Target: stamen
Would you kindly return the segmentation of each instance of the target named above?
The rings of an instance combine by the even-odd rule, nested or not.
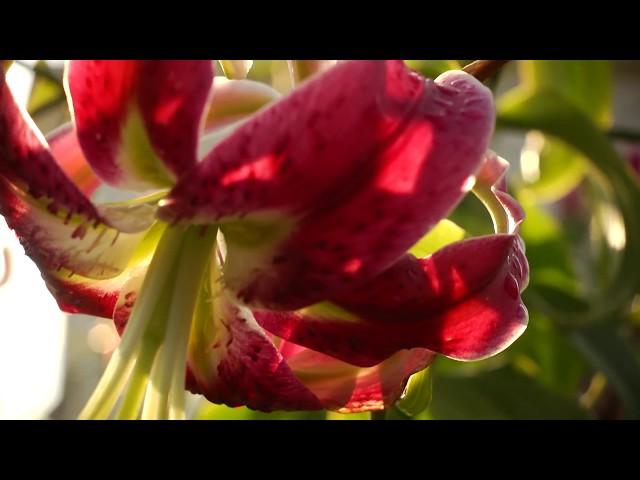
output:
[[[122,390],[125,385],[140,349],[140,343],[148,323],[152,320],[156,304],[162,293],[172,270],[181,248],[185,227],[175,227],[167,230],[161,240],[153,257],[139,295],[134,307],[120,344],[113,354],[108,366],[99,383],[84,409],[80,414],[79,419],[98,419],[107,418]]]
[[[151,371],[158,348],[151,345],[147,345],[140,353],[137,359],[135,368],[130,381],[119,412],[117,416],[118,419],[127,420],[137,419],[139,414],[142,403],[145,396],[150,371]]]
[[[491,189],[491,187],[481,186],[476,184],[476,185],[472,190],[476,196],[484,205],[490,213],[494,226],[495,233],[510,233],[511,227],[509,217],[505,209]]]
[[[205,231],[196,227],[170,227],[163,235],[152,260],[122,339],[94,393],[80,416],[85,419],[95,419],[108,418],[120,395],[122,400],[117,419],[138,419],[142,403],[142,418],[184,418],[184,394],[187,350],[192,321],[203,278],[210,262],[216,239],[217,229],[211,228]]]
[[[145,330],[141,340],[142,345],[131,380],[127,388],[118,418],[125,419],[137,419],[143,401],[154,362],[158,362],[158,353],[165,341],[169,310],[171,303],[171,294],[174,290],[176,283],[176,274],[178,267],[178,262],[174,260],[174,264],[162,290],[168,294],[162,294],[157,302],[152,318]]]
[[[193,227],[186,233],[183,248],[180,256],[173,294],[168,318],[163,349],[157,362],[159,368],[154,370],[150,383],[157,394],[152,396],[153,406],[146,412],[151,418],[169,418],[171,409],[177,415],[184,411],[184,389],[187,349],[193,316],[201,283],[211,257],[213,244],[216,238],[217,229],[210,229],[204,233]]]
[[[137,352],[136,350],[124,353],[120,347],[115,350],[103,375],[87,404],[79,415],[79,419],[93,420],[104,419],[108,418],[110,412],[113,408],[121,391],[124,386],[132,368]]]

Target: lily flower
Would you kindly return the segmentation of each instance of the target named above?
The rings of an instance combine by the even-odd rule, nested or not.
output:
[[[324,68],[282,98],[269,88],[249,80],[215,79],[212,61],[71,61],[65,79],[74,123],[45,140],[26,113],[17,107],[3,78],[0,83],[0,211],[38,267],[62,310],[113,318],[123,338],[80,418],[108,418],[120,397],[119,418],[184,418],[184,387],[214,402],[268,411],[330,409],[346,412],[384,409],[400,398],[411,375],[427,367],[436,353],[467,361],[492,356],[509,346],[526,328],[527,313],[519,295],[528,280],[528,267],[517,231],[523,214],[516,202],[503,191],[506,163],[487,150],[495,122],[491,92],[471,75],[451,70],[434,80],[419,77],[400,61],[346,61]],[[493,216],[496,234],[461,240],[434,251],[427,248],[444,219],[472,188]],[[92,203],[88,197],[101,182],[139,195],[124,202]],[[96,174],[86,174],[85,161]]]

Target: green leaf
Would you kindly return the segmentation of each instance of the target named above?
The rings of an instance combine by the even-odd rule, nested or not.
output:
[[[561,96],[594,122],[599,127],[606,130],[612,123],[612,69],[609,61],[550,61],[536,60],[519,62],[522,85],[530,91],[544,90],[553,91],[556,95]],[[540,144],[544,146],[537,152],[539,156],[538,178],[531,181],[527,188],[540,198],[549,201],[558,200],[575,188],[584,177],[587,165],[583,156],[570,146],[548,139]],[[535,155],[535,149],[530,151]]]
[[[432,398],[432,377],[430,368],[426,368],[410,377],[404,397],[397,401],[395,407],[403,414],[409,417],[413,417],[419,414],[427,408]]]
[[[511,359],[513,366],[521,372],[535,379],[543,386],[568,398],[574,398],[579,389],[587,371],[587,364],[582,354],[575,347],[567,336],[565,331],[549,318],[531,308],[529,324],[527,329],[520,339],[506,352]]]
[[[626,244],[622,252],[621,265],[612,281],[594,298],[589,299],[590,309],[586,312],[577,312],[568,307],[557,305],[547,313],[556,319],[577,323],[583,323],[603,318],[623,307],[630,301],[640,285],[640,277],[636,274],[640,269],[640,218],[636,211],[636,205],[640,204],[640,184],[628,165],[619,156],[608,139],[582,111],[553,90],[541,90],[535,91],[519,88],[501,98],[497,106],[498,113],[497,122],[500,127],[521,128],[527,130],[535,129],[557,138],[573,146],[589,159],[589,172],[593,177],[614,200],[623,217],[626,233]]]
[[[339,413],[332,411],[326,411],[326,420],[359,420],[357,421],[366,420],[371,420],[371,412],[363,412],[344,414]]]
[[[284,412],[280,411],[268,413],[260,412],[249,409],[245,407],[239,407],[233,408],[204,401],[194,416],[194,420],[324,420],[326,416],[326,411],[298,412]]]
[[[453,222],[446,219],[441,221],[414,245],[409,252],[419,258],[425,257],[430,254],[451,243],[461,240],[465,237],[466,233],[463,229]]]
[[[536,380],[516,371],[513,367],[507,366],[496,370],[471,377],[458,377],[434,376],[434,393],[429,411],[433,419],[589,419],[589,414],[576,401],[569,399],[543,387]]]
[[[611,63],[607,61],[583,60],[528,60],[519,62],[520,76],[523,84],[532,89],[554,90],[581,110],[599,126],[605,128],[611,127],[613,91],[612,85],[613,75]]]
[[[640,419],[640,361],[629,343],[618,330],[617,325],[604,324],[574,329],[569,333],[577,348],[589,359],[592,365],[604,374],[619,396],[624,406],[625,418]]]
[[[520,225],[520,234],[524,240],[527,249],[526,253],[529,263],[534,266],[530,272],[530,289],[539,284],[555,286],[571,293],[577,293],[577,281],[574,274],[574,269],[570,259],[570,252],[564,230],[554,217],[540,207],[533,196],[528,192],[519,191],[517,197],[526,214],[526,220]]]
[[[523,191],[529,192],[535,195],[538,199],[550,202],[559,200],[576,188],[583,180],[587,170],[587,161],[576,150],[561,142],[545,139],[541,143],[542,147],[538,149],[525,144],[525,151],[521,158],[521,166],[524,179],[529,182],[523,187]],[[523,162],[533,158],[537,164],[532,165],[533,171],[528,175],[535,175],[533,179],[526,178],[528,165]],[[527,138],[531,139],[537,132],[531,132]]]

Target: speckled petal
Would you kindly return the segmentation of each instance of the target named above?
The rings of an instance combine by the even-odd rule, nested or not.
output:
[[[300,88],[240,126],[174,188],[159,213],[168,221],[217,222],[226,236],[227,252],[224,282],[246,305],[283,310],[307,306],[346,288],[352,288],[385,270],[456,205],[463,195],[469,177],[478,169],[493,129],[494,110],[490,91],[464,72],[450,72],[433,82],[413,74],[399,61],[354,61],[343,62],[303,84]]]
[[[187,61],[79,60],[70,62],[66,79],[79,140],[88,161],[101,179],[115,186],[137,190],[168,187],[197,162],[197,147],[205,110],[213,81],[213,63],[209,61]]]

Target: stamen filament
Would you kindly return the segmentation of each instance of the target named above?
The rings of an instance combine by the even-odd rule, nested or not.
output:
[[[84,408],[80,414],[79,419],[91,420],[106,419],[116,403],[121,391],[125,384],[133,366],[137,351],[133,351],[129,352],[125,355],[120,349],[116,349],[113,354],[103,375],[92,395]]]
[[[493,222],[495,233],[510,233],[510,226],[509,217],[504,208],[490,188],[482,186],[475,186],[472,191],[481,202],[482,202],[489,212]]]
[[[147,325],[141,340],[142,346],[134,369],[132,378],[127,388],[118,418],[127,419],[135,419],[139,417],[140,407],[143,401],[154,362],[158,357],[157,353],[162,346],[165,340],[168,317],[171,299],[171,295],[162,294],[159,299],[155,308],[152,318]],[[179,257],[174,262],[171,272],[165,282],[163,292],[173,292],[175,285],[175,280]]]
[[[160,406],[162,394],[158,387],[158,382],[153,380],[160,375],[160,370],[163,366],[164,362],[162,361],[163,357],[164,349],[162,346],[157,355],[156,360],[152,368],[150,380],[147,385],[146,395],[144,400],[141,419],[146,420],[151,420],[161,418],[159,415],[161,407]]]
[[[137,419],[142,405],[142,419],[163,418],[185,418],[184,394],[187,352],[192,321],[203,277],[208,268],[216,239],[217,229],[211,228],[203,231],[201,227],[173,227],[167,228],[153,257],[136,301],[120,345],[116,350],[98,386],[79,417],[85,419],[107,419],[121,394],[123,398],[117,419]]]
[[[118,414],[116,419],[127,420],[132,420],[138,418],[147,387],[148,380],[159,346],[157,345],[148,344],[143,346],[140,353],[137,358],[136,365]]]
[[[202,233],[200,229],[192,228],[186,234],[178,265],[168,318],[163,349],[158,359],[158,368],[152,373],[151,382],[153,389],[157,394],[150,397],[152,404],[144,416],[156,418],[169,418],[171,410],[179,417],[184,410],[184,389],[187,349],[193,316],[202,280],[211,257],[217,232],[214,228]]]
[[[140,349],[140,342],[147,326],[152,319],[156,304],[162,293],[175,264],[175,260],[180,251],[184,235],[185,227],[178,227],[168,228],[161,240],[153,257],[137,300],[135,304],[121,342],[113,354],[108,366],[91,397],[78,417],[82,419],[103,419],[108,417],[125,385]]]

